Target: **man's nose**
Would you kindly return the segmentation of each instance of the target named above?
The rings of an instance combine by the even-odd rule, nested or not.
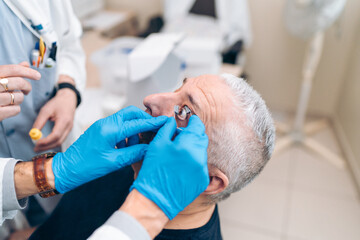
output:
[[[172,100],[171,93],[162,93],[160,94],[155,94],[145,97],[143,103],[152,116],[156,117],[161,115],[172,116],[173,114],[173,109],[174,103]]]

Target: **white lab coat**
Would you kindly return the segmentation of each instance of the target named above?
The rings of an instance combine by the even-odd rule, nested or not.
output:
[[[84,91],[86,80],[86,75],[84,66],[85,62],[85,55],[81,46],[80,37],[82,34],[82,28],[80,23],[74,13],[70,0],[25,0],[32,3],[33,8],[41,12],[44,17],[51,23],[57,35],[58,44],[57,63],[57,76],[62,74],[67,75],[73,78],[79,91]],[[34,35],[39,36],[32,28],[29,21],[16,6],[14,2],[20,2],[24,0],[3,0],[8,6],[19,18],[30,31],[34,33]]]
[[[245,46],[249,46],[252,41],[250,18],[247,0],[215,0],[216,12],[218,19],[219,33],[221,36],[223,43],[223,49],[229,47],[237,41],[241,39],[244,41]],[[179,22],[185,19],[189,16],[189,12],[195,1],[196,0],[164,0],[164,13],[165,21],[166,25],[176,21]]]
[[[3,179],[4,169],[6,165],[10,159],[6,158],[0,158],[0,228],[5,219],[11,219],[15,217],[16,213],[16,211],[9,211],[3,212],[3,198],[2,193],[3,185],[2,183]]]
[[[57,54],[57,77],[62,74],[67,75],[73,78],[79,91],[83,91],[86,82],[85,61],[85,55],[81,46],[80,37],[82,33],[81,25],[74,13],[72,7],[70,0],[20,0],[22,1],[32,2],[33,7],[43,14],[52,25],[56,33],[58,49]],[[8,212],[3,212],[3,206],[2,201],[3,197],[2,188],[2,184],[5,164],[8,160],[5,158],[0,158],[0,225],[6,218],[10,218],[14,216],[15,212],[12,211]],[[39,37],[37,33],[31,28],[29,20],[25,16],[15,5],[12,0],[3,0],[7,5],[24,24],[35,35]]]
[[[103,226],[99,228],[87,239],[90,240],[132,240],[127,234],[120,230],[112,226]]]

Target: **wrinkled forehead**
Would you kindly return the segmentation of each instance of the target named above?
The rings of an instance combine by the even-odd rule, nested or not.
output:
[[[230,88],[220,76],[214,75],[203,75],[198,77],[192,78],[188,78],[184,79],[183,84],[181,88],[177,90],[178,92],[189,96],[189,98],[193,104],[195,112],[205,124],[205,125],[219,123],[225,123],[226,120],[232,117],[232,111],[234,107],[234,97],[233,93]]]
[[[182,86],[176,91],[180,91],[182,90],[187,93],[193,93],[195,98],[199,95],[201,95],[198,91],[202,92],[204,96],[210,96],[217,97],[222,95],[220,91],[227,91],[228,93],[231,92],[229,88],[221,77],[216,75],[201,75],[201,76],[189,78],[184,78]]]
[[[214,75],[200,75],[202,76],[191,78],[184,78],[182,87],[178,90],[183,90],[184,94],[189,94],[195,98],[201,98],[206,101],[202,103],[206,103],[213,107],[227,105],[233,100],[233,94],[230,88],[220,76]]]
[[[200,75],[202,76],[194,77],[189,77],[184,79],[183,82],[183,86],[188,85],[196,85],[200,87],[208,87],[210,91],[217,89],[215,88],[220,86],[224,87],[227,87],[224,81],[220,76],[216,75]]]

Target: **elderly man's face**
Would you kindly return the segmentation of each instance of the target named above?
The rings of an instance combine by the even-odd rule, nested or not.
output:
[[[218,124],[225,124],[233,115],[231,111],[233,108],[232,93],[229,87],[216,75],[203,75],[198,77],[185,79],[182,86],[174,92],[154,94],[146,97],[143,102],[146,108],[146,112],[155,117],[161,115],[170,116],[168,117],[174,116],[174,106],[178,105],[181,109],[185,106],[191,109],[192,114],[195,114],[202,120],[206,127],[206,131],[211,141],[211,130]],[[190,116],[188,116],[184,119],[176,118],[178,127],[186,127]],[[132,164],[135,171],[135,178],[140,168],[142,163]]]
[[[197,115],[204,123],[208,132],[216,124],[224,122],[226,118],[232,115],[231,113],[232,105],[232,94],[228,86],[216,75],[203,75],[199,77],[185,79],[182,86],[172,93],[165,93],[155,94],[148,96],[144,99],[144,103],[147,112],[153,116],[157,116],[164,115],[169,116],[174,116],[174,106],[178,105],[181,109],[185,106],[189,107],[192,113]],[[190,116],[187,116],[186,119],[181,119],[176,117],[177,123],[179,127],[186,127]]]

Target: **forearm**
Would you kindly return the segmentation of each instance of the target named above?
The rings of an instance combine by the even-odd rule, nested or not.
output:
[[[67,75],[61,74],[59,76],[58,83],[57,81],[58,84],[63,83],[69,83],[75,85],[76,85],[76,84],[73,78]]]
[[[119,210],[113,214],[105,224],[93,233],[89,240],[112,239],[130,239],[143,240],[154,239],[161,231],[169,219],[167,217],[156,204],[151,201],[135,190],[132,190]]]
[[[128,214],[138,221],[146,230],[152,239],[156,237],[162,230],[166,224],[169,220],[162,210],[153,202],[145,197],[135,189],[132,190],[119,210]]]
[[[76,93],[72,90],[68,88],[61,88],[63,89],[59,89],[56,95],[68,99],[72,98],[72,104],[73,102],[76,109],[77,102],[77,98]],[[69,83],[75,86],[76,86],[74,79],[67,75],[61,75],[63,74],[59,75],[58,84],[63,83]]]
[[[38,191],[34,178],[34,173],[33,162],[31,161],[29,162],[20,162],[16,164],[14,171],[14,177],[15,187],[17,198],[17,199],[21,199],[38,193]],[[51,165],[52,165],[52,159],[53,158],[49,159],[45,162],[45,169],[48,183],[49,183],[52,188],[55,188],[54,180],[54,176]]]

